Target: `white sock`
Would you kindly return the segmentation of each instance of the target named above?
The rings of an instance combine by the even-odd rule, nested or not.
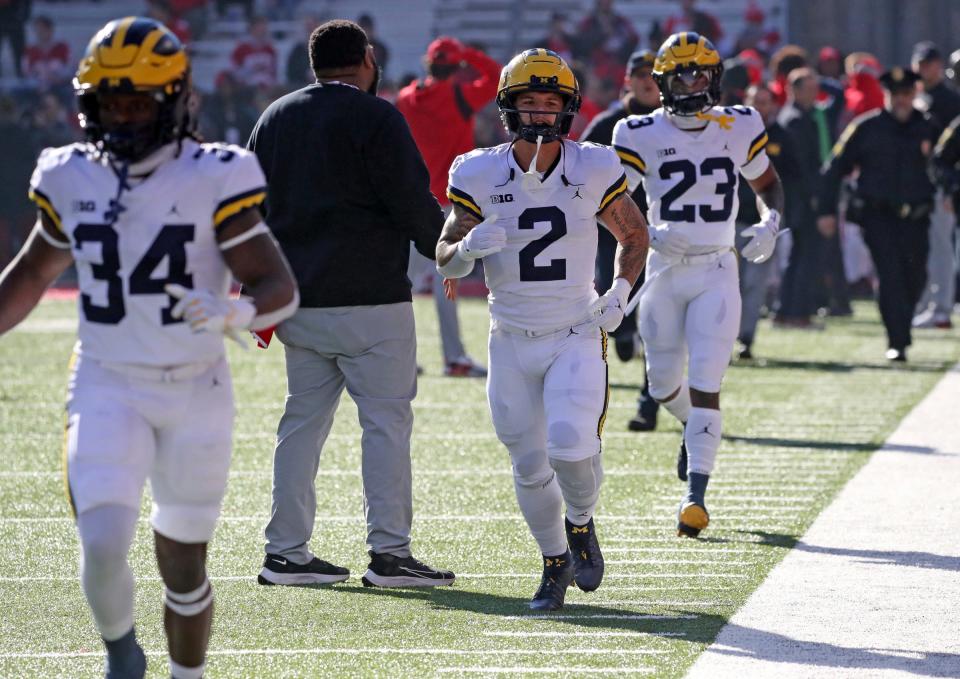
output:
[[[555,473],[546,462],[546,456],[542,453],[542,463],[538,458],[532,469],[525,468],[524,461],[531,462],[533,457],[540,458],[541,455],[524,456],[518,469],[518,463],[514,460],[514,485],[519,506],[529,529],[544,556],[554,556],[565,554],[567,550],[566,534],[562,519],[563,498]]]
[[[685,378],[681,384],[677,395],[671,400],[662,402],[663,407],[682,423],[686,423],[690,417],[691,409],[691,400],[688,382]]]
[[[99,632],[105,640],[112,641],[119,639],[129,632],[133,625],[134,579],[128,563],[128,554],[136,529],[138,510],[120,505],[100,505],[82,513],[76,518],[81,548],[81,583]]]
[[[598,501],[603,478],[603,473],[600,453],[576,462],[550,459],[550,464],[556,473],[556,478],[566,505],[566,518],[576,526],[586,525],[593,516]]]
[[[169,661],[170,672],[172,679],[202,679],[205,668],[205,664],[195,667],[187,667],[174,662],[171,657]]]
[[[688,457],[688,471],[692,473],[711,474],[720,445],[722,432],[722,415],[720,410],[692,407],[685,428],[684,436]]]

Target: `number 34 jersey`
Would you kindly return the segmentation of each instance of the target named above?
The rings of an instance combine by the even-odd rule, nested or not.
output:
[[[188,324],[170,316],[175,300],[163,290],[169,282],[226,296],[231,278],[216,241],[216,230],[244,209],[261,204],[266,196],[265,180],[255,156],[240,147],[184,141],[178,155],[164,162],[142,181],[128,181],[121,190],[119,176],[84,143],[43,150],[32,177],[30,197],[67,239],[76,264],[79,290],[78,353],[97,360],[163,366],[214,360],[223,354],[223,336],[218,333],[193,333]]]
[[[597,241],[596,215],[627,190],[627,180],[616,155],[610,147],[564,140],[556,161],[532,187],[523,188],[521,180],[523,171],[516,162],[511,144],[475,150],[455,158],[449,173],[448,197],[452,202],[480,219],[495,215],[498,224],[506,230],[507,244],[501,251],[483,258],[490,311],[493,319],[529,330],[550,330],[587,321],[590,304],[597,298],[593,283]]]
[[[649,207],[648,218],[651,227],[667,227],[678,230],[689,238],[691,245],[700,251],[734,246],[734,225],[738,209],[738,181],[741,174],[748,179],[756,179],[768,168],[769,161],[765,152],[767,136],[760,114],[752,107],[736,106],[732,107],[714,107],[698,116],[706,122],[704,130],[692,132],[680,130],[667,118],[662,108],[643,116],[630,116],[618,122],[614,128],[613,145],[625,168],[632,192],[642,180]]]

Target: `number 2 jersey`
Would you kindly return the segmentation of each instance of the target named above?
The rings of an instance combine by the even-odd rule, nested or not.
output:
[[[121,190],[119,176],[87,143],[43,150],[31,180],[30,197],[66,238],[77,267],[79,294],[78,353],[97,360],[158,366],[168,366],[213,360],[224,353],[222,334],[191,331],[189,325],[170,316],[175,300],[164,291],[165,284],[176,283],[188,288],[205,289],[224,296],[228,293],[231,277],[216,240],[216,230],[244,209],[261,204],[266,196],[265,179],[255,156],[240,147],[183,140],[180,152],[138,183],[130,182]]]
[[[590,304],[597,298],[593,283],[597,241],[596,215],[627,190],[627,179],[613,150],[605,146],[564,140],[556,161],[545,173],[535,188],[528,191],[521,187],[522,169],[518,166],[510,144],[475,150],[455,158],[449,173],[448,199],[481,220],[496,214],[498,224],[507,231],[507,244],[501,251],[483,258],[490,311],[493,319],[529,330],[550,330],[587,321]]]
[[[761,116],[752,107],[737,106],[733,107],[714,107],[699,116],[706,122],[706,128],[695,132],[681,130],[670,121],[662,108],[644,116],[630,116],[618,122],[614,128],[613,145],[623,164],[632,192],[641,181],[648,201],[648,221],[651,227],[668,227],[679,231],[688,237],[694,251],[704,252],[734,245],[735,224],[738,208],[738,181],[741,174],[748,179],[756,179],[768,168],[769,161],[765,152],[767,136]]]

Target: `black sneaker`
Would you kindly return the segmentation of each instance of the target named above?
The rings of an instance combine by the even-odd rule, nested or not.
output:
[[[278,555],[268,554],[265,559],[263,567],[257,579],[260,585],[289,585],[328,584],[345,581],[349,578],[349,569],[339,567],[315,557],[308,564],[298,564]]]
[[[685,440],[682,433],[681,445],[680,446],[677,457],[677,474],[679,479],[685,482],[688,480],[687,469],[688,462],[687,449],[685,444]]]
[[[368,569],[362,578],[363,585],[369,587],[375,586],[384,587],[426,587],[451,585],[455,579],[454,572],[435,569],[421,562],[412,556],[400,557],[390,554],[381,554],[370,551],[371,560]]]
[[[656,429],[659,405],[654,399],[641,397],[639,401],[637,414],[628,422],[628,430],[633,431],[652,431]]]
[[[574,569],[574,584],[584,592],[594,591],[600,586],[604,572],[604,560],[599,544],[593,518],[586,524],[582,526],[576,526],[564,518],[568,544],[572,554]]]
[[[543,556],[544,565],[541,583],[529,605],[532,610],[555,611],[561,609],[563,605],[566,591],[574,578],[574,570],[571,554],[568,550],[565,554],[554,557]]]

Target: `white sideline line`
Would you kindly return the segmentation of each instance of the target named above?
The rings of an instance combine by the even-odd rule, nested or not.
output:
[[[686,632],[646,632],[624,631],[591,631],[571,630],[562,632],[544,631],[494,631],[482,632],[483,636],[492,637],[527,637],[558,638],[575,637],[579,638],[590,637],[608,638],[613,637],[642,637],[646,636],[657,637],[686,637]]]
[[[678,591],[691,590],[700,591],[704,587],[697,585],[650,586],[648,585],[618,585],[614,586],[604,586],[602,592],[613,591]],[[734,589],[734,587],[723,585],[716,585],[709,588],[713,591]]]
[[[741,554],[755,550],[747,548],[721,548],[717,549],[703,548],[672,548],[624,547],[626,548],[613,547],[609,548],[604,546],[602,550],[604,554],[611,554],[620,553],[624,554],[645,553],[652,552],[661,553],[705,554],[730,553]],[[626,542],[629,540],[621,540],[613,539],[613,543]]]
[[[716,578],[744,578],[748,576],[739,574],[705,573],[664,574],[639,573],[607,573],[604,578],[611,579],[646,579],[650,578],[665,579]],[[79,578],[79,573],[71,576],[6,576],[0,577],[0,583],[37,582],[63,582],[74,581]],[[536,572],[532,571],[528,573],[464,573],[455,575],[457,580],[468,579],[503,579],[524,578],[535,579],[539,577]],[[252,570],[250,574],[236,575],[210,576],[210,580],[223,582],[255,580],[256,572]],[[135,578],[139,582],[161,581],[160,576],[144,576]],[[699,587],[666,587],[653,589],[678,590],[676,589],[703,589]],[[730,588],[711,587],[711,589],[728,589]],[[337,587],[331,587],[329,591],[336,591]]]
[[[734,561],[701,559],[629,559],[625,560],[605,560],[606,565],[660,565],[664,566],[669,565],[700,565],[723,566],[756,566],[756,561]]]
[[[262,655],[277,656],[342,654],[347,655],[382,654],[413,655],[426,654],[434,655],[469,656],[500,655],[543,655],[544,650],[518,649],[464,650],[445,648],[388,648],[319,648],[297,649],[230,649],[208,650],[206,656],[258,656]],[[576,648],[572,649],[551,649],[550,654],[626,655],[655,655],[667,653],[666,649],[635,649]],[[77,651],[66,652],[0,653],[0,659],[35,659],[58,658],[103,658],[104,651]],[[167,650],[144,650],[147,656],[167,656]]]
[[[458,667],[453,666],[437,668],[436,672],[445,674],[449,673],[458,674],[466,673],[471,674],[504,674],[508,675],[531,674],[555,674],[566,676],[573,674],[612,674],[616,675],[629,674],[649,674],[655,672],[655,668],[643,667],[600,667],[602,668],[561,666],[547,667],[491,667],[487,666],[471,667]]]
[[[640,620],[687,620],[699,618],[701,616],[693,614],[673,615],[643,614],[595,614],[573,615],[532,614],[530,615],[504,616],[499,619],[506,620],[571,620],[594,619]]]
[[[681,608],[679,607],[706,608],[737,605],[737,602],[731,601],[722,601],[700,602],[663,600],[659,601],[651,600],[599,600],[592,604],[585,604],[583,605],[604,606],[663,606]]]

